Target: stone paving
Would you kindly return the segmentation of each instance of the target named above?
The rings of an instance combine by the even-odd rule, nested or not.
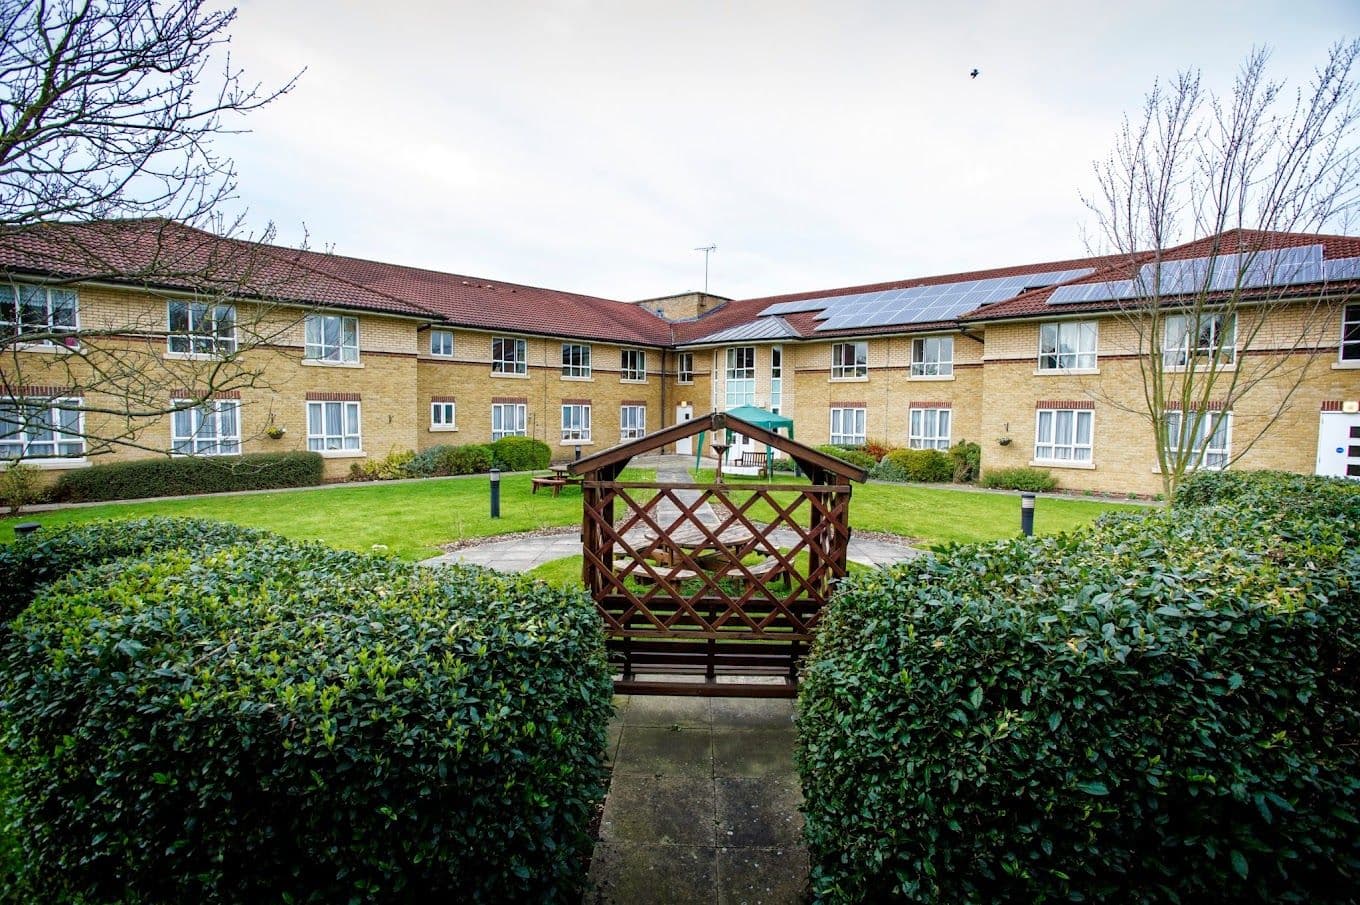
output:
[[[614,770],[592,863],[586,902],[615,905],[687,903],[762,903],[774,905],[806,902],[808,857],[802,838],[801,788],[794,766],[794,704],[792,700],[663,696],[619,696],[609,734],[609,755]]]

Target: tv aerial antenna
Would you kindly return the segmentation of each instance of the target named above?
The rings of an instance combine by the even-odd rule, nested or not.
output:
[[[702,251],[705,257],[704,262],[704,294],[708,295],[709,275],[709,263],[710,255],[718,249],[715,243],[706,246],[694,248],[695,251]]]

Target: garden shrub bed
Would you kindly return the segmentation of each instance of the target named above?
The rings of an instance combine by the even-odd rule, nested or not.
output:
[[[1031,492],[1047,492],[1056,488],[1057,482],[1047,470],[1025,466],[990,469],[983,473],[980,482],[982,487],[994,489],[1008,489]]]
[[[324,460],[318,452],[284,452],[228,456],[155,458],[103,465],[64,472],[53,487],[51,497],[55,502],[90,502],[250,490],[313,486],[322,484]]]
[[[850,464],[869,470],[876,465],[877,461],[872,454],[861,449],[834,445],[823,445],[816,447],[819,452],[839,459]]]
[[[846,580],[829,608],[802,679],[797,759],[806,795],[806,835],[813,854],[815,892],[826,901],[1122,900],[1351,902],[1360,881],[1360,552],[1360,486],[1339,480],[1268,475],[1195,476],[1169,511],[1111,516],[1074,534],[947,548],[939,555]]]
[[[541,901],[579,898],[590,821],[603,792],[603,754],[611,691],[597,614],[585,595],[475,568],[435,570],[315,545],[267,539],[213,551],[177,550],[87,569],[44,589],[15,624],[3,651],[8,751],[20,795],[17,827],[28,869],[54,899],[72,901]]]

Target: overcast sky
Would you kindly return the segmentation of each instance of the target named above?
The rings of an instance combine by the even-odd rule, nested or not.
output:
[[[222,142],[239,163],[241,200],[255,229],[273,220],[284,243],[299,242],[304,223],[313,245],[343,254],[631,300],[702,288],[704,255],[691,249],[714,242],[709,290],[732,297],[750,297],[1083,255],[1081,190],[1090,186],[1090,162],[1108,151],[1123,113],[1135,110],[1156,78],[1198,66],[1211,86],[1225,86],[1253,44],[1273,47],[1272,74],[1302,83],[1337,39],[1360,34],[1360,3],[1350,0],[1101,3],[933,2],[592,2],[588,0],[372,3],[241,0],[232,53],[250,75],[273,83],[306,66],[297,90],[247,121],[251,132]]]

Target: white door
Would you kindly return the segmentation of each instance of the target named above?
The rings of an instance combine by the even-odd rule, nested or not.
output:
[[[676,423],[678,424],[692,420],[693,414],[693,408],[691,405],[683,404],[676,407]],[[693,437],[687,437],[676,442],[676,453],[679,454],[689,455],[693,453]]]
[[[1321,413],[1316,468],[1317,475],[1360,478],[1360,414],[1327,412]]]

